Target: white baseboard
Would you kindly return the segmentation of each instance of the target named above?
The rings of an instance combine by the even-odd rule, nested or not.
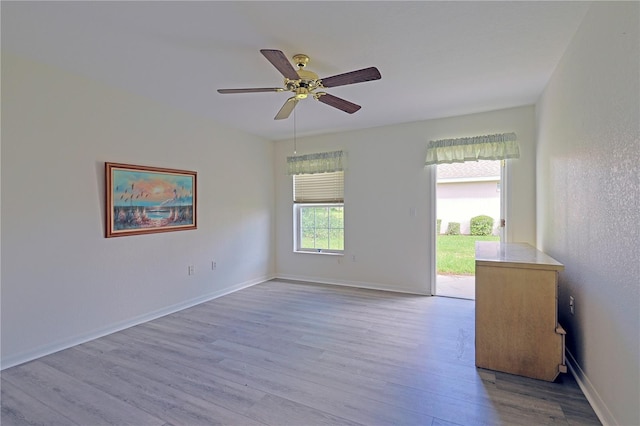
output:
[[[357,281],[339,280],[332,280],[321,277],[305,276],[283,274],[279,274],[275,277],[278,279],[306,282],[341,286],[361,288],[384,291],[404,293],[425,296],[430,296],[430,290],[427,289],[423,292],[416,291],[415,289],[411,289],[399,287],[394,287],[382,284]]]
[[[567,366],[574,377],[580,388],[590,404],[601,423],[605,426],[619,424],[615,419],[613,415],[594,387],[569,350],[565,348]]]
[[[265,276],[234,285],[219,291],[214,292],[192,299],[169,306],[120,322],[108,325],[108,326],[42,346],[35,349],[14,355],[1,360],[1,370],[25,363],[50,354],[117,332],[194,306],[223,296],[270,280],[274,278],[273,276]]]

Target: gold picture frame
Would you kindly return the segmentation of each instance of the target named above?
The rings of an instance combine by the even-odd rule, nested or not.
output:
[[[106,199],[106,238],[113,237],[197,229],[197,172],[184,170],[105,162]]]

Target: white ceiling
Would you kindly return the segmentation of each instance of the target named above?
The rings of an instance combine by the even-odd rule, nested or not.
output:
[[[217,88],[271,87],[282,86],[282,76],[258,51],[264,48],[282,50],[289,58],[299,52],[312,57],[307,68],[324,77],[376,65],[382,75],[382,80],[327,89],[327,92],[363,106],[353,116],[309,98],[296,106],[297,136],[327,133],[473,113],[535,103],[587,11],[589,3],[569,1],[449,2],[328,2],[261,1],[257,2],[15,2],[1,1],[2,50],[54,66],[206,118],[273,140],[291,138],[293,131],[293,115],[287,120],[272,120],[290,92],[223,95],[216,93]]]

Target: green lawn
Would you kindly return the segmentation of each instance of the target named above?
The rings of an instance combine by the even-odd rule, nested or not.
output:
[[[457,235],[437,235],[437,273],[445,275],[473,275],[475,272],[475,241],[499,241],[499,236],[479,236]]]

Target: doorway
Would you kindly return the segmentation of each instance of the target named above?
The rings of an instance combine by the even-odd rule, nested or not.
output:
[[[436,278],[433,295],[475,300],[475,241],[499,241],[504,237],[505,197],[504,161],[496,160],[481,160],[461,163],[441,164],[436,166],[436,185],[435,198],[437,222],[435,232],[435,256]]]

